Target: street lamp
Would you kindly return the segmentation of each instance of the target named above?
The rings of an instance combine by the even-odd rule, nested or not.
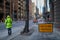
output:
[[[29,0],[25,0],[26,2],[26,18],[25,23],[25,27],[23,31],[22,33],[21,31],[21,34],[26,33],[30,32],[29,31]]]

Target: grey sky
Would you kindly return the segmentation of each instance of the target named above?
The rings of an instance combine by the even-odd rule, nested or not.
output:
[[[34,4],[38,6],[40,12],[41,11],[42,13],[42,8],[44,4],[44,0],[32,0],[32,2],[36,3]]]
[[[36,4],[39,9],[39,11],[41,11],[42,13],[43,9],[42,8],[44,4],[44,0],[33,0],[31,1],[35,3],[35,6]],[[50,11],[49,4],[49,0],[48,1],[47,3],[48,7],[48,11]]]
[[[38,2],[38,5],[40,5],[43,6],[44,3],[43,4],[44,0],[32,0],[32,2],[34,2],[36,6],[37,3]],[[36,1],[38,1],[36,2]]]

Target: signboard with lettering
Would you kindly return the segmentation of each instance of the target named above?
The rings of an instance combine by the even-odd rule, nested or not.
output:
[[[38,27],[39,32],[53,32],[53,24],[49,23],[44,23],[46,24],[39,24]]]

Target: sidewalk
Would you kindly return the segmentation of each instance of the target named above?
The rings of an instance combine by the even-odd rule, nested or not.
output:
[[[18,25],[16,24],[15,23],[16,27],[15,25],[12,29],[13,34],[10,36],[8,36],[7,29],[2,31],[1,33],[0,31],[0,40],[9,40],[14,38],[18,35],[20,35],[20,32],[23,31],[24,25],[22,25],[23,23],[20,24],[18,20]],[[30,33],[27,34],[30,35],[34,32],[32,30]],[[29,28],[33,28],[31,27],[33,26],[29,27]],[[14,31],[15,30],[17,31]],[[25,35],[26,35],[26,34],[25,33]]]
[[[54,31],[60,35],[60,27],[58,27],[54,25],[53,25],[56,31]]]
[[[2,37],[0,37],[0,40],[11,40],[15,38],[16,36],[18,38],[20,35],[23,39],[22,35],[23,36],[30,36],[34,31],[34,29],[30,28],[30,33],[29,31],[28,35],[26,33],[23,35],[20,34],[23,30],[24,27],[21,28],[11,35],[9,37],[6,33],[6,36]],[[1,36],[1,35],[0,34],[0,36]]]
[[[54,28],[54,32],[53,33],[41,33],[41,32],[38,32],[38,25],[32,25],[31,27],[29,27],[30,28],[30,32],[29,33],[26,33],[22,35],[19,33],[24,30],[23,29],[25,27],[21,26],[22,28],[19,28],[19,27],[18,28],[16,27],[16,29],[14,29],[15,27],[13,28],[14,30],[13,31],[17,29],[17,31],[15,31],[11,36],[6,35],[5,37],[3,37],[2,38],[0,37],[0,40],[56,40],[59,39],[60,40],[60,32],[59,31],[57,31],[57,29],[55,27],[53,27]],[[48,35],[45,35],[48,34]],[[20,29],[18,30],[18,29]],[[2,36],[0,35],[0,36]]]
[[[11,39],[11,40],[17,36],[18,36],[18,35],[22,37],[20,34],[21,31],[23,31],[24,25],[22,25],[23,23],[20,26],[19,21],[17,26],[19,25],[20,27],[13,27],[12,31],[13,31],[13,34],[11,36],[8,36],[8,34],[7,34],[7,30],[5,30],[3,33],[0,34],[0,40],[10,40]],[[34,31],[34,28],[33,27],[38,27],[34,24],[33,25],[30,24],[29,26],[32,26],[28,28],[30,29],[30,32],[28,33],[28,35],[27,34],[23,34],[28,36],[30,36],[33,32]],[[14,30],[17,30],[14,32]],[[2,34],[4,34],[3,36]],[[32,30],[32,31],[31,31]],[[1,35],[2,35],[2,36]]]
[[[60,40],[60,33],[54,26],[53,30],[54,28],[53,33],[44,33],[38,32],[38,27],[36,27],[35,26],[34,31],[31,35],[26,36],[28,35],[20,35],[20,34],[10,40]],[[36,29],[36,30],[35,31],[35,29]]]
[[[38,27],[33,28],[35,27],[31,28],[30,27],[30,32],[29,33],[21,34],[23,35],[19,34],[13,38],[9,40],[34,40],[30,38],[33,38],[33,36],[38,34],[38,30],[36,30],[34,29]],[[38,36],[37,35],[37,37],[38,37]]]
[[[9,37],[8,34],[7,29],[2,29],[4,28],[0,29],[0,40],[6,40],[7,38],[7,40],[12,38],[18,35],[19,33],[20,35],[20,31],[22,31],[24,27],[24,24],[20,21],[16,21],[18,22],[13,22],[12,33],[11,37],[10,35]],[[1,27],[3,25],[5,24],[2,23]],[[21,22],[21,23],[20,24],[20,22]],[[22,24],[23,24],[23,25],[22,26]],[[4,27],[5,26],[3,26],[3,27]]]
[[[7,30],[6,30],[0,34],[0,40],[11,40],[9,39],[13,38],[19,34],[20,34],[20,33],[23,29],[25,27],[17,27],[19,28],[15,27],[13,28],[12,29],[12,35],[9,36],[7,32]]]

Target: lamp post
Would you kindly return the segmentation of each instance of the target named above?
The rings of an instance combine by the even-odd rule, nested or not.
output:
[[[25,27],[22,33],[21,31],[22,35],[24,33],[28,33],[29,31],[29,0],[25,0],[26,2],[26,18],[25,23]]]

